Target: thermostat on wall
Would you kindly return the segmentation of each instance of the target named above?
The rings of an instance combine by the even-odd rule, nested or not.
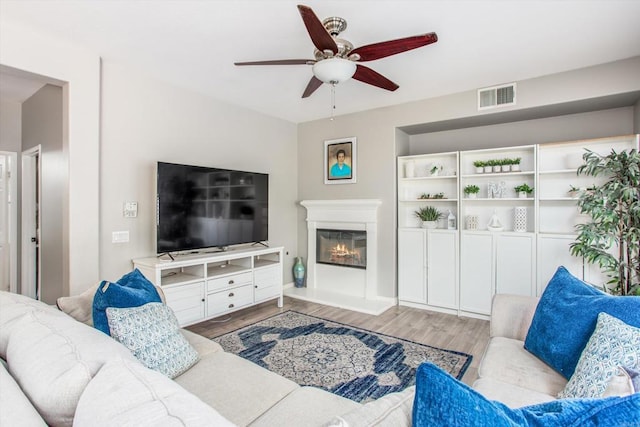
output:
[[[137,217],[138,206],[137,202],[125,202],[124,205],[123,216],[126,218],[133,218]]]

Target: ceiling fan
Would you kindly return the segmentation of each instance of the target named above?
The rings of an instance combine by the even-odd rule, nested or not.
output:
[[[375,60],[421,47],[435,42],[439,39],[434,32],[399,39],[376,43],[356,48],[348,41],[337,37],[347,26],[347,22],[341,17],[330,17],[321,22],[310,7],[298,4],[298,9],[311,39],[315,47],[314,53],[315,59],[293,59],[258,61],[242,62],[235,62],[236,66],[257,65],[313,65],[313,75],[301,98],[307,98],[324,83],[335,85],[350,78],[391,91],[398,89],[398,85],[370,68],[356,63]]]

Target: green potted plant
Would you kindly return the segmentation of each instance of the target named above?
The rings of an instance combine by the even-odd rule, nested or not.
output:
[[[464,194],[469,198],[476,198],[478,193],[479,193],[480,189],[477,185],[470,184],[470,185],[465,186],[463,190]]]
[[[533,192],[534,188],[530,187],[526,182],[522,184],[514,187],[514,189],[518,195],[519,198],[525,198],[529,197],[532,192]]]
[[[489,163],[492,167],[492,172],[496,173],[500,172],[501,168],[501,165],[499,160],[495,159],[491,160],[490,159]]]
[[[476,173],[483,173],[484,171],[485,162],[483,161],[474,161],[473,164],[476,169],[475,170]]]
[[[522,158],[519,157],[511,159],[511,171],[514,172],[520,171],[520,165],[521,159]]]
[[[422,228],[437,228],[437,221],[443,218],[443,213],[439,211],[434,207],[430,206],[420,207],[415,213],[416,217],[418,217],[422,222]]]
[[[494,160],[483,161],[484,165],[484,173],[491,173],[493,169],[493,164]]]
[[[501,170],[503,172],[509,172],[511,169],[511,159],[507,158],[505,158],[500,160]]]
[[[600,155],[587,149],[583,156],[584,164],[578,168],[578,174],[604,178],[604,182],[593,186],[579,192],[578,205],[581,214],[589,214],[591,221],[575,226],[579,234],[575,242],[570,245],[572,254],[583,257],[588,263],[597,264],[610,279],[604,288],[615,294],[622,295],[640,295],[640,154],[636,148],[632,150],[617,152],[613,150],[607,155]]]

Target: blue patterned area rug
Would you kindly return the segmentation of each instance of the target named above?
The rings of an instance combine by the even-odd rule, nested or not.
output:
[[[461,379],[472,360],[472,356],[464,353],[436,348],[346,325],[293,311],[288,311],[213,339],[227,351],[238,355],[304,386],[314,386],[362,403],[379,398],[389,393],[400,391],[414,384],[416,368],[423,362],[430,361],[448,372],[456,378]]]

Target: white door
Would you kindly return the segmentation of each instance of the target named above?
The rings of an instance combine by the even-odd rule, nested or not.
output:
[[[426,289],[426,234],[424,229],[398,229],[398,300],[403,301],[426,304],[427,300]]]
[[[40,299],[40,252],[39,248],[40,226],[40,176],[40,145],[22,153],[22,227],[21,238],[22,246],[21,293],[36,299]]]
[[[493,235],[489,233],[463,232],[460,244],[460,261],[461,265],[460,280],[460,310],[481,314],[489,315],[491,310],[491,304],[494,291],[494,266]]]
[[[458,308],[456,295],[458,286],[458,236],[457,232],[441,230],[428,230],[427,235],[427,301],[429,305],[454,309]]]
[[[13,175],[16,165],[17,153],[13,152],[0,152],[0,290],[13,292],[17,292],[17,207],[14,201],[17,188],[17,181]]]
[[[538,261],[537,284],[537,295],[540,296],[543,292],[559,266],[563,266],[572,274],[576,277],[582,279],[584,276],[584,271],[582,257],[577,257],[570,254],[570,244],[575,242],[575,235],[560,235],[542,234],[538,236]]]
[[[496,246],[496,293],[530,296],[535,295],[536,258],[535,245],[535,237],[533,233],[511,233],[497,235]]]

